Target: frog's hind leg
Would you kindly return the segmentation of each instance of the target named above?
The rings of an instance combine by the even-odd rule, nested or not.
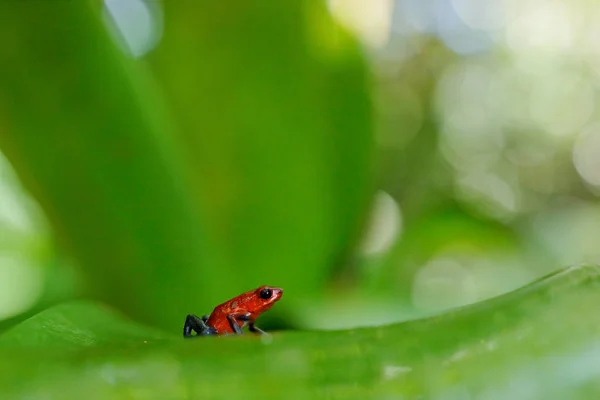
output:
[[[184,338],[188,338],[198,336],[205,336],[216,335],[217,333],[216,329],[207,325],[208,316],[204,316],[200,318],[193,314],[189,314],[186,318],[184,326],[183,333]],[[192,335],[192,331],[196,331],[196,335]]]

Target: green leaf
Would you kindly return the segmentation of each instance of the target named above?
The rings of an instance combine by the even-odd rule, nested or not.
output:
[[[0,348],[9,349],[21,348],[43,350],[49,348],[63,347],[69,350],[93,346],[110,346],[117,347],[129,343],[136,343],[169,337],[168,335],[153,328],[146,327],[130,320],[104,305],[88,301],[74,301],[55,306],[41,312],[21,323],[3,334],[0,341]]]
[[[0,138],[0,145],[22,180],[40,204],[51,222],[60,245],[74,255],[83,267],[90,293],[142,320],[159,325],[171,326],[207,293],[221,291],[217,287],[205,284],[210,279],[210,268],[223,269],[203,225],[202,219],[186,182],[186,165],[182,162],[180,145],[168,133],[169,122],[159,104],[154,84],[144,71],[123,58],[111,41],[99,17],[86,2],[1,2],[0,7]]]
[[[165,2],[165,37],[148,62],[129,60],[113,44],[98,15],[87,2],[5,2],[0,5],[0,77],[0,146],[49,218],[61,245],[80,262],[90,293],[143,322],[171,328],[188,312],[207,313],[215,303],[261,284],[283,286],[294,301],[321,293],[331,270],[341,260],[360,231],[360,222],[368,202],[372,140],[367,71],[357,43],[331,20],[322,2],[291,2],[269,1],[250,8],[244,0],[227,3],[207,2],[195,8],[184,2]]]
[[[600,266],[585,266],[563,270],[508,294],[434,317],[386,326],[342,331],[316,332],[273,332],[269,339],[252,335],[202,338],[191,340],[162,338],[159,334],[135,327],[102,311],[93,311],[94,305],[73,305],[40,313],[34,323],[28,321],[0,338],[0,353],[3,358],[19,356],[10,367],[0,362],[0,382],[4,393],[12,398],[26,398],[42,392],[49,398],[78,398],[90,393],[99,398],[106,396],[117,398],[205,398],[220,399],[243,398],[310,398],[358,399],[405,398],[446,399],[450,398],[589,399],[599,396],[598,335],[600,320],[596,311],[600,296]],[[62,326],[67,319],[68,331],[73,331],[75,325],[91,331],[94,327],[86,317],[90,312],[100,317],[106,325],[115,325],[113,330],[102,328],[95,336],[97,345],[89,346],[89,333],[81,340],[73,334],[62,342],[72,342],[77,351],[69,352],[50,343],[43,350],[35,336],[43,325]],[[5,344],[17,335],[23,338],[21,344],[26,345],[26,331],[33,335],[35,347],[16,349]]]
[[[333,22],[321,1],[272,1],[249,3],[244,0],[235,0],[224,3],[203,1],[197,8],[180,1],[165,2],[165,34],[159,47],[150,56],[150,62],[162,87],[188,154],[202,178],[192,184],[207,212],[209,223],[236,272],[235,280],[228,277],[228,289],[233,294],[264,283],[282,286],[295,300],[320,294],[333,266],[340,262],[359,232],[361,218],[368,204],[372,142],[371,113],[367,70],[357,43]],[[211,300],[221,302],[222,296]]]

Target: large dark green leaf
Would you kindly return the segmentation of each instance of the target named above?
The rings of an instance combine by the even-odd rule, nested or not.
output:
[[[363,212],[367,204],[371,138],[367,75],[357,44],[331,21],[322,3],[269,1],[250,7],[246,1],[206,2],[191,7],[188,2],[165,2],[165,37],[148,65],[125,58],[111,41],[97,13],[84,2],[4,2],[0,7],[0,146],[52,222],[60,244],[73,254],[83,269],[91,293],[141,320],[173,329],[187,312],[209,312],[212,305],[259,284],[280,285],[296,300],[321,292],[330,268],[339,261],[358,234]]]
[[[146,321],[167,326],[178,325],[188,306],[203,296],[192,289],[199,288],[208,293],[219,289],[205,283],[210,275],[208,268],[223,268],[216,259],[184,178],[187,167],[180,159],[181,149],[165,127],[169,124],[157,104],[151,81],[139,70],[135,73],[111,42],[99,18],[85,2],[10,2],[0,3],[0,145],[21,178],[40,203],[52,223],[60,243],[70,251],[84,267],[89,289],[101,298]]]
[[[372,149],[367,73],[356,42],[334,24],[321,1],[279,1],[253,2],[235,0],[226,2],[202,1],[194,8],[187,2],[165,2],[165,34],[161,44],[149,59],[165,91],[171,113],[177,121],[181,138],[202,178],[193,184],[199,200],[207,210],[213,233],[217,235],[231,265],[238,270],[234,279],[227,279],[231,294],[265,283],[281,285],[295,300],[321,292],[329,270],[342,256],[357,233],[369,196],[369,163]]]

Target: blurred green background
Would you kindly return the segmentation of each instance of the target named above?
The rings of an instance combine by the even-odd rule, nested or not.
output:
[[[262,284],[280,286],[286,291],[282,301],[260,320],[266,330],[327,330],[381,325],[434,314],[506,293],[567,265],[600,263],[600,116],[596,105],[600,80],[600,6],[591,1],[382,0],[177,2],[107,0],[83,2],[6,1],[0,5],[0,321],[4,331],[46,308],[72,299],[93,299],[109,305],[133,320],[179,336],[186,313],[208,314],[216,304]]]
[[[599,8],[588,2],[556,2],[540,11],[535,2],[416,1],[331,1],[328,8],[362,40],[371,72],[367,73],[351,40],[331,30],[323,15],[294,16],[303,5],[263,5],[234,12],[225,6],[173,6],[135,0],[106,2],[100,15],[119,48],[98,27],[86,28],[74,7],[33,3],[3,5],[4,25],[2,146],[0,227],[2,252],[0,318],[10,318],[39,305],[86,293],[90,289],[146,319],[172,329],[186,312],[209,313],[213,305],[261,283],[284,286],[287,295],[279,310],[285,326],[331,328],[378,324],[477,301],[515,288],[562,266],[600,260],[598,203],[600,135],[596,105],[600,51],[594,39]],[[63,22],[87,35],[80,40],[56,29]],[[103,283],[103,288],[85,287],[86,273]],[[43,12],[54,14],[68,10],[53,23]],[[58,222],[59,214],[61,206],[70,222]],[[41,25],[34,29],[25,22],[36,19]]]

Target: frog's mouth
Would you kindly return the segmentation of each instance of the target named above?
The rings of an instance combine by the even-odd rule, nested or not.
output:
[[[280,288],[272,288],[273,292],[272,301],[274,302],[278,300],[282,297],[283,293],[283,290]]]

